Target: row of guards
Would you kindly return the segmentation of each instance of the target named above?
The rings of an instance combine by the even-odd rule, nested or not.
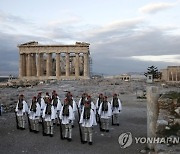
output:
[[[100,94],[98,99],[96,103],[93,103],[91,97],[87,93],[83,93],[78,103],[75,102],[71,93],[72,92],[67,92],[63,103],[61,103],[60,99],[55,91],[53,91],[51,96],[47,92],[45,96],[46,97],[42,97],[42,93],[38,93],[37,98],[35,95],[32,99],[32,101],[29,107],[26,102],[23,94],[20,95],[15,110],[17,129],[25,130],[25,123],[26,115],[28,120],[28,124],[30,132],[39,133],[39,124],[42,124],[42,130],[43,136],[49,136],[53,137],[53,130],[56,123],[60,128],[60,136],[62,140],[67,139],[68,141],[72,141],[72,130],[74,126],[75,114],[78,110],[78,123],[81,143],[89,143],[89,145],[92,145],[92,141],[93,127],[99,123],[100,131],[104,131],[109,132],[109,124],[111,116],[112,118],[112,125],[116,125],[119,126],[119,115],[122,109],[121,101],[115,93],[111,101],[112,102],[108,102],[107,97],[102,94]]]

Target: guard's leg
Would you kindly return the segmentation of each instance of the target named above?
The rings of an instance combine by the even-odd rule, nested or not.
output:
[[[22,118],[22,128],[25,129],[25,115],[23,115]]]
[[[84,143],[87,143],[87,138],[88,132],[87,127],[83,127],[84,135]]]
[[[64,138],[67,139],[68,135],[68,124],[63,125],[65,126],[65,134]]]
[[[105,119],[103,118],[101,118],[101,122],[102,124],[101,125],[102,127],[102,131],[105,131]]]
[[[53,121],[50,121],[50,136],[53,137],[53,129],[54,125],[53,127]]]
[[[105,119],[105,128],[106,132],[109,132],[109,119]]]
[[[22,128],[22,116],[17,116],[18,122],[19,129],[20,128]]]
[[[89,140],[89,145],[92,145],[92,136],[93,130],[92,132],[92,127],[88,127]]]
[[[119,125],[119,113],[118,113],[116,114],[115,115],[116,123],[114,124]]]
[[[35,119],[35,129],[36,133],[39,132],[39,119]]]
[[[47,134],[50,134],[50,121],[45,122],[47,123]]]
[[[69,124],[68,123],[69,135],[68,141],[71,141],[72,139],[72,126],[73,125]]]

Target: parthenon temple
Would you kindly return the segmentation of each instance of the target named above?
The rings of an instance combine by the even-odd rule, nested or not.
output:
[[[34,41],[18,45],[19,51],[19,79],[36,80],[46,80],[50,79],[65,80],[89,79],[90,75],[90,70],[89,59],[90,61],[89,43],[80,42],[76,42],[75,45],[45,45],[37,44],[39,43]]]

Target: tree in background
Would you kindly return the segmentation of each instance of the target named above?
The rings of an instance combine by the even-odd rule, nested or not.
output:
[[[161,72],[158,71],[158,68],[152,65],[153,66],[151,66],[147,68],[147,72],[146,72],[143,74],[147,77],[148,74],[152,74],[153,75],[153,79],[161,79]]]

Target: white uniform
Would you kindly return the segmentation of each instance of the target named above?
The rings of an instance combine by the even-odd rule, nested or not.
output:
[[[44,98],[41,97],[40,100],[40,102],[38,102],[40,106],[41,112],[40,113],[42,117],[43,111],[44,109],[46,104],[45,103]]]
[[[29,116],[31,128],[31,130],[33,130],[37,132],[39,131],[39,120],[41,111],[39,103],[37,101],[36,106],[36,112],[30,110],[31,108],[32,103],[30,106],[29,112]]]
[[[93,134],[92,127],[95,125],[97,125],[96,120],[95,114],[93,110],[91,108],[90,111],[90,115],[89,119],[84,119],[84,116],[85,108],[83,107],[80,119],[80,122],[78,122],[82,125],[84,132],[84,142],[87,142],[88,134],[89,136],[89,143],[92,144],[92,132]]]
[[[56,119],[58,117],[57,113],[60,112],[60,111],[62,107],[62,106],[61,102],[59,98],[57,98],[57,102],[58,100],[57,105],[58,106],[52,106],[54,107],[55,117]],[[51,104],[53,105],[53,99]]]
[[[53,121],[55,118],[55,113],[54,108],[51,104],[51,114],[50,115],[46,114],[46,112],[47,104],[46,104],[44,109],[43,112],[42,118],[44,118],[44,120],[46,123],[45,131],[43,131],[47,134],[50,134],[52,137],[53,133]]]
[[[113,121],[112,124],[120,125],[119,124],[119,114],[122,109],[122,105],[120,99],[118,99],[118,107],[113,107],[113,100],[112,98],[111,104],[113,117]]]
[[[108,110],[106,111],[102,111],[102,107],[103,103],[101,103],[99,108],[98,113],[100,115],[101,119],[101,123],[102,123],[101,127],[104,132],[105,129],[108,133],[109,129],[109,120],[112,114],[111,105],[108,101],[108,105],[107,103],[108,107]]]
[[[23,100],[22,103],[23,103],[22,108],[22,110],[18,109],[19,100],[16,106],[15,110],[17,117],[18,127],[24,129],[25,129],[25,113],[28,112],[28,106],[25,100]]]
[[[63,105],[60,112],[59,117],[62,121],[61,123],[64,125],[65,125],[65,133],[64,138],[68,138],[70,141],[72,137],[72,125],[71,121],[75,119],[74,116],[73,109],[70,104],[69,106],[68,104],[69,116],[63,116],[63,113],[64,105]]]

